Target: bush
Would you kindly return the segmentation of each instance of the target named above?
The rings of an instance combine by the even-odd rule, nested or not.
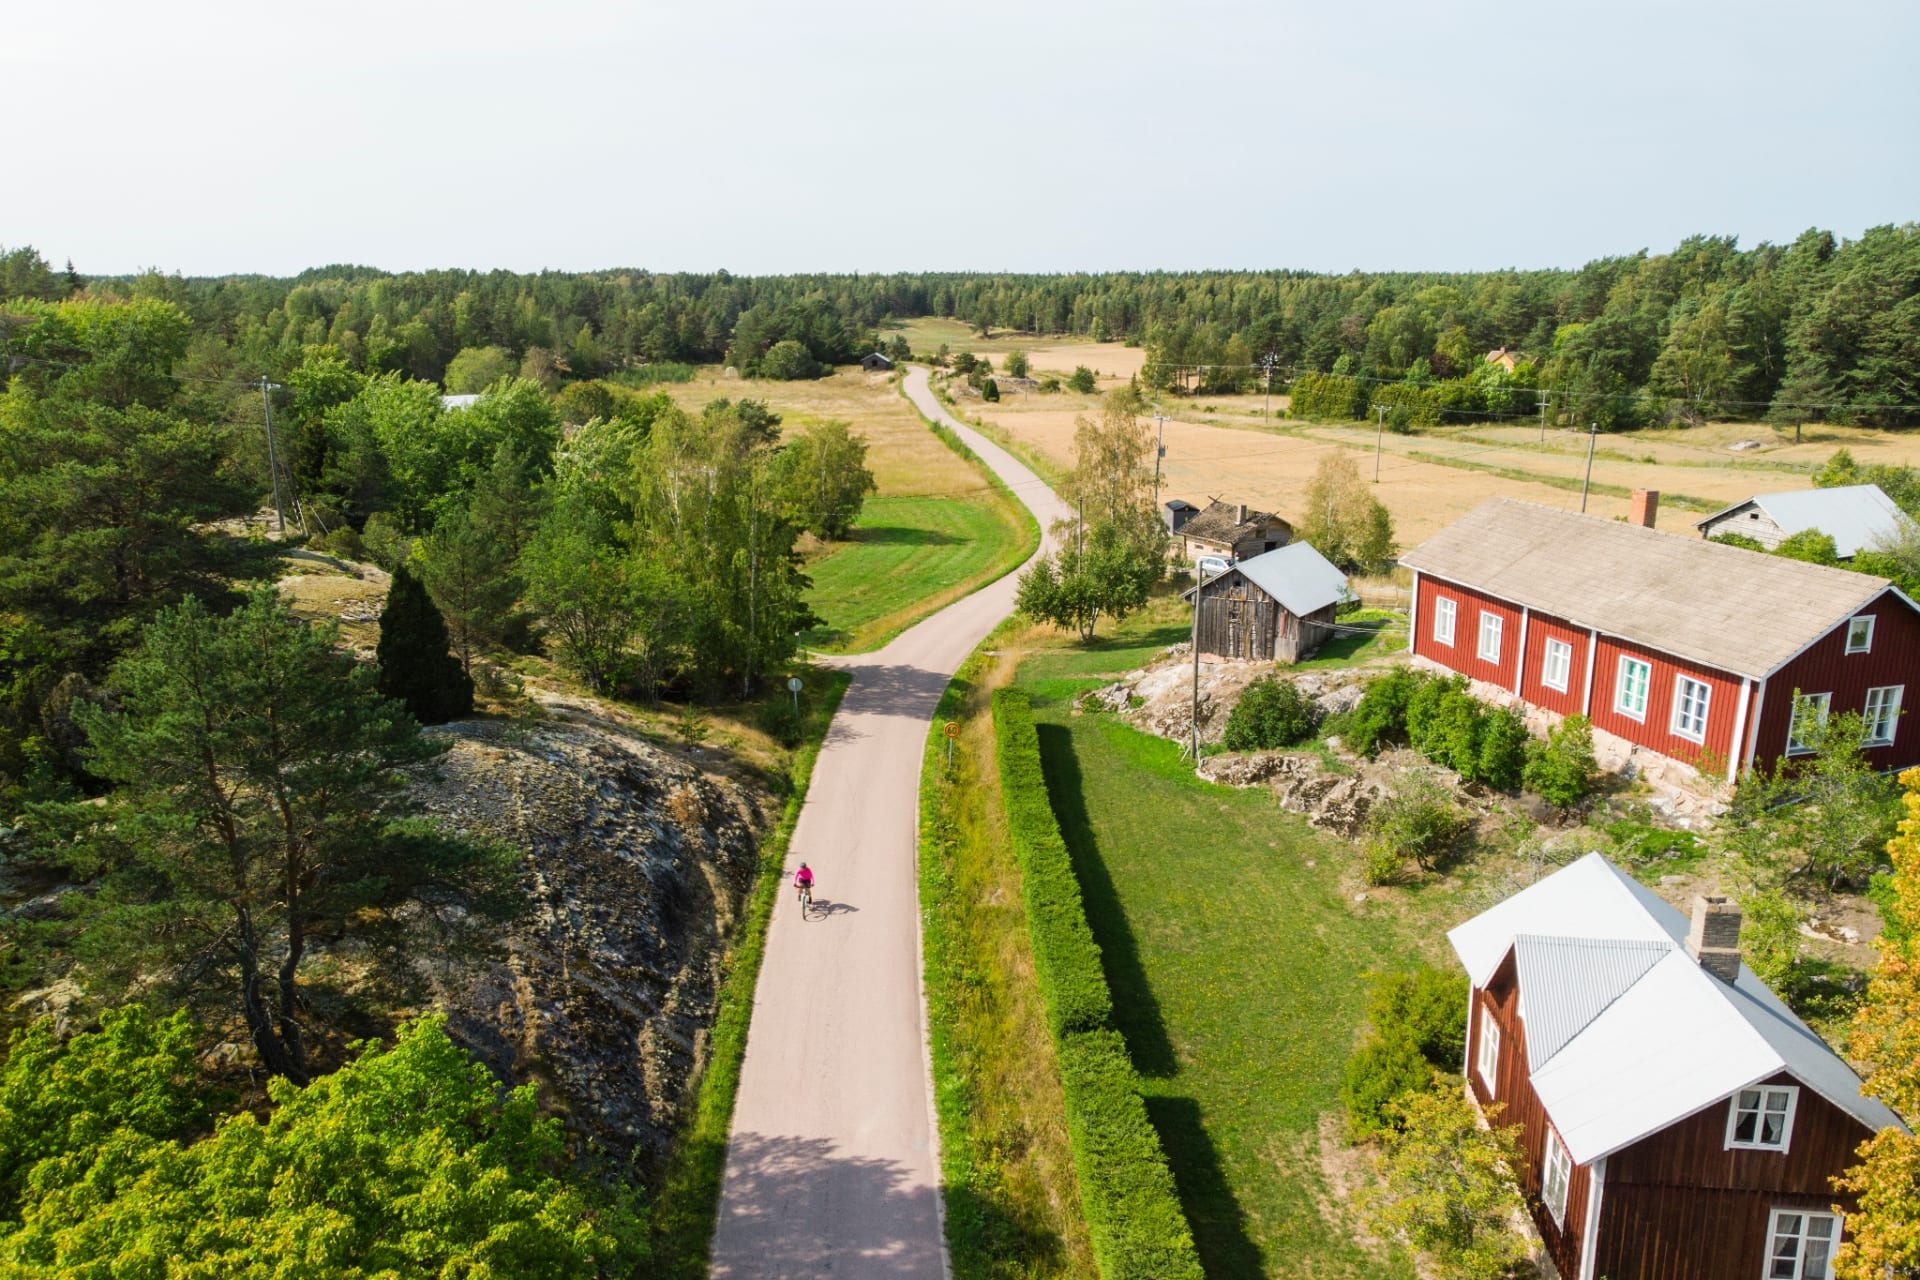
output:
[[[1564,812],[1578,804],[1590,794],[1599,773],[1594,756],[1590,724],[1585,716],[1569,716],[1553,729],[1545,743],[1530,743],[1523,773],[1524,786]]]
[[[792,747],[799,742],[803,729],[803,717],[797,712],[793,699],[783,693],[762,705],[757,718],[761,729],[784,746]]]
[[[1368,1004],[1368,1020],[1378,1035],[1404,1035],[1429,1063],[1446,1072],[1458,1072],[1463,1065],[1467,1018],[1468,984],[1463,972],[1422,965],[1410,971],[1390,973],[1376,977]]]
[[[1018,378],[1024,378],[1028,376],[1030,366],[1027,354],[1018,348],[1008,352],[1004,361],[1005,371],[1011,376]]]
[[[758,372],[760,377],[772,380],[799,380],[817,378],[821,372],[820,366],[805,346],[796,340],[788,339],[773,344],[759,361]]]
[[[1361,754],[1373,757],[1384,747],[1406,741],[1408,706],[1416,691],[1433,680],[1430,676],[1400,666],[1369,684],[1357,705],[1343,723],[1343,739],[1349,747]]]
[[[1110,1028],[1111,998],[1068,853],[1050,804],[1029,699],[1024,692],[1002,689],[994,693],[992,704],[998,767],[1040,989],[1058,1052],[1069,1131],[1084,1213],[1102,1280],[1202,1279],[1202,1273],[1177,1191],[1121,1036]]]
[[[1291,386],[1290,415],[1295,418],[1352,421],[1365,417],[1367,401],[1366,387],[1359,379],[1333,374],[1312,374],[1301,375]]]
[[[1098,946],[1087,921],[1079,887],[1051,805],[1041,764],[1029,699],[1017,691],[997,690],[992,703],[1001,785],[1033,943],[1037,981],[1047,1008],[1050,1028],[1058,1035],[1107,1026],[1112,1008]]]
[[[1202,1272],[1173,1178],[1146,1110],[1123,1038],[1115,1031],[1073,1033],[1060,1043],[1059,1058],[1071,1141],[1083,1207],[1101,1280],[1160,1280],[1165,1277],[1201,1280]]]
[[[1085,366],[1077,366],[1066,382],[1067,387],[1074,392],[1081,394],[1090,394],[1094,392],[1097,384],[1094,373]]]
[[[1050,375],[1038,381],[1037,392],[1041,394],[1059,394],[1063,388],[1062,380],[1055,376]]]
[[[1390,853],[1398,866],[1410,861],[1424,870],[1438,870],[1450,862],[1470,824],[1468,816],[1454,805],[1445,788],[1425,774],[1413,773],[1406,776],[1399,789],[1376,804],[1369,815],[1368,854],[1371,869],[1376,851],[1383,867]]]
[[[1001,398],[996,379],[989,377],[982,382],[981,393],[983,400],[996,403]]]
[[[1390,1131],[1394,1122],[1389,1107],[1408,1094],[1423,1092],[1432,1086],[1435,1070],[1406,1034],[1375,1031],[1348,1060],[1342,1072],[1341,1097],[1347,1112],[1349,1133],[1358,1141]]]
[[[1526,751],[1530,740],[1523,717],[1518,710],[1510,707],[1489,709],[1481,725],[1479,757],[1476,772],[1479,780],[1496,789],[1510,791],[1521,786],[1526,760]]]
[[[1389,1107],[1390,1128],[1379,1167],[1380,1186],[1361,1197],[1381,1233],[1399,1239],[1428,1256],[1432,1273],[1462,1280],[1503,1280],[1516,1274],[1529,1255],[1528,1241],[1512,1228],[1515,1221],[1524,1218],[1525,1205],[1514,1178],[1520,1159],[1516,1126],[1495,1127],[1499,1106],[1491,1107],[1484,1127],[1478,1110],[1460,1091],[1432,1089],[1407,1093]]]
[[[1228,750],[1239,752],[1277,749],[1298,744],[1312,737],[1320,719],[1318,705],[1295,684],[1269,676],[1248,686],[1231,712],[1224,732],[1223,741]]]

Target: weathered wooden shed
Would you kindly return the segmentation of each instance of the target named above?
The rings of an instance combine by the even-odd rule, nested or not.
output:
[[[860,362],[863,370],[870,372],[890,371],[894,366],[893,361],[886,355],[876,351],[864,356]]]
[[[1295,662],[1310,656],[1333,632],[1337,606],[1350,597],[1346,576],[1308,544],[1297,542],[1237,563],[1224,573],[1208,578],[1186,593],[1188,599],[1199,593],[1198,645],[1201,653],[1241,660]]]

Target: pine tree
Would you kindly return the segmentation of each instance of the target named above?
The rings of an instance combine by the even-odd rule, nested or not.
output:
[[[379,667],[379,692],[402,702],[422,724],[442,723],[472,713],[474,683],[451,652],[447,625],[420,580],[403,565],[395,568],[381,622],[376,654]]]

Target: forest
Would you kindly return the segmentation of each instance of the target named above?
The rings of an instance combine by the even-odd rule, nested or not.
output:
[[[1150,381],[1169,390],[1228,392],[1264,384],[1270,362],[1277,390],[1302,374],[1341,375],[1359,388],[1410,383],[1402,418],[1445,420],[1539,414],[1613,427],[1714,417],[1908,426],[1920,422],[1920,226],[1879,226],[1850,241],[1813,228],[1787,244],[1740,248],[1732,237],[1694,235],[1671,250],[1600,257],[1577,269],[1321,274],[1293,271],[1120,272],[1035,275],[953,272],[759,277],[615,270],[585,273],[437,271],[392,273],[356,266],[319,267],[287,280],[253,276],[186,278],[154,271],[110,279],[54,269],[29,248],[0,257],[0,296],[55,300],[76,293],[172,302],[194,326],[188,372],[205,377],[282,378],[315,346],[331,346],[353,369],[441,382],[461,353],[491,350],[539,381],[629,373],[644,365],[723,362],[751,375],[780,343],[779,371],[803,374],[871,350],[890,323],[918,316],[954,316],[986,330],[1083,334],[1147,347]],[[1515,354],[1517,369],[1489,382],[1482,357],[1495,349]],[[1370,414],[1365,393],[1358,405],[1330,409]]]

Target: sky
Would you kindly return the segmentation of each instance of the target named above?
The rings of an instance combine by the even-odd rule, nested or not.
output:
[[[1782,242],[1815,225],[1844,236],[1920,217],[1920,7],[1909,0],[1416,3],[1383,0],[973,3],[501,3],[332,0],[284,5],[18,0],[0,25],[0,74],[14,123],[37,121],[0,179],[0,245],[29,245],[84,272],[274,273],[346,261],[388,268],[715,270],[749,274],[823,271],[1288,268],[1324,271],[1564,267],[1708,233]]]

